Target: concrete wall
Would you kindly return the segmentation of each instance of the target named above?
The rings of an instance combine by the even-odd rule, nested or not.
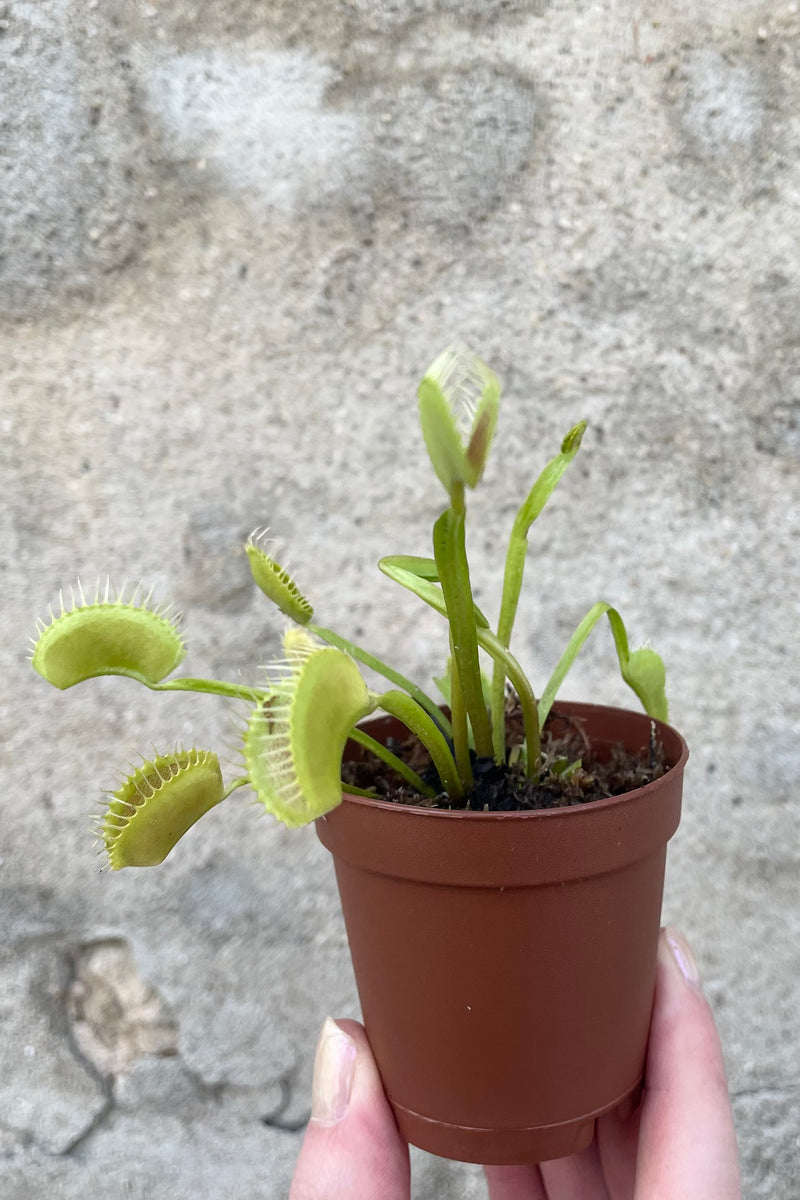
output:
[[[135,747],[196,742],[222,748],[236,737],[224,702],[151,696],[127,681],[96,680],[62,696],[32,675],[24,650],[36,616],[75,578],[145,579],[188,610],[189,672],[246,678],[276,650],[280,627],[250,583],[240,541],[256,524],[272,525],[320,616],[426,682],[444,654],[440,625],[375,571],[382,552],[424,552],[442,498],[422,452],[413,392],[422,369],[456,335],[474,344],[505,381],[505,402],[494,456],[475,502],[472,550],[479,603],[495,612],[503,533],[536,472],[577,418],[590,420],[584,448],[536,534],[516,647],[540,687],[575,623],[599,596],[619,603],[635,640],[650,638],[667,659],[673,718],[692,744],[684,822],[671,847],[665,915],[693,940],[725,1042],[749,1198],[797,1196],[800,697],[797,666],[800,425],[800,20],[797,3],[780,2],[427,0],[208,0],[12,0],[0,5],[0,363],[2,370],[3,769],[0,1186],[5,1197],[268,1198],[285,1196],[307,1109],[311,1056],[322,1016],[355,1012],[356,1000],[330,866],[312,831],[286,832],[237,795],[206,818],[159,871],[99,875],[88,831],[92,803]],[[606,629],[591,641],[565,694],[627,703]],[[416,1156],[415,1197],[482,1197],[479,1171]]]

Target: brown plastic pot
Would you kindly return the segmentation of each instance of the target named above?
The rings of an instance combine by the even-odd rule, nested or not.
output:
[[[652,1005],[667,842],[679,823],[686,744],[672,727],[655,723],[671,769],[660,779],[625,795],[574,807],[521,813],[456,812],[401,806],[352,795],[315,825],[321,841],[332,853],[365,1025],[401,1133],[412,1144],[450,1159],[491,1164],[531,1163],[572,1154],[591,1143],[596,1118],[637,1091],[642,1078]],[[581,721],[595,753],[601,757],[616,743],[636,752],[650,743],[651,720],[644,714],[590,705],[560,703],[556,711]],[[366,726],[379,739],[403,731],[391,718],[377,718]]]

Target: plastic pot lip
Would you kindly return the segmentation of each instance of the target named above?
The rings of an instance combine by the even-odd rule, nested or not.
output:
[[[670,767],[660,778],[627,793],[575,806],[517,812],[491,813],[418,807],[345,794],[342,803],[315,822],[317,835],[337,861],[337,870],[344,866],[401,879],[463,887],[502,888],[556,885],[618,871],[661,854],[680,821],[683,768],[689,753],[684,740],[672,727],[656,722]],[[586,718],[589,739],[596,749],[621,743],[633,750],[648,745],[652,720],[644,713],[591,705],[560,703],[555,711],[572,718]],[[392,718],[379,718],[367,727],[373,735],[392,731]]]
[[[398,814],[398,820],[403,813],[430,819],[464,821],[487,824],[539,820],[590,819],[593,812],[611,807],[616,807],[635,797],[642,799],[663,788],[663,782],[671,773],[682,774],[689,756],[689,748],[684,738],[674,727],[636,710],[571,701],[563,701],[554,703],[553,712],[578,717],[603,717],[608,720],[654,724],[661,740],[674,742],[679,750],[679,754],[667,756],[672,760],[664,775],[632,791],[572,806],[504,812],[441,809],[393,802],[343,792],[343,803]],[[363,723],[364,729],[386,718],[372,717]]]

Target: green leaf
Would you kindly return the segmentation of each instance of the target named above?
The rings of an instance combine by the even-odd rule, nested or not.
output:
[[[336,647],[322,646],[301,629],[290,629],[283,639],[288,662],[273,682],[270,698],[258,704],[251,714],[244,736],[243,752],[250,780],[263,806],[290,827],[308,823],[338,805],[342,799],[341,758],[349,732],[358,721],[376,707],[354,660]]]
[[[389,714],[398,718],[414,734],[418,737],[427,750],[438,773],[443,788],[454,802],[463,795],[463,786],[451,750],[440,729],[425,710],[405,692],[397,691],[388,691],[374,698],[375,704]]]
[[[435,790],[429,785],[405,762],[390,751],[379,741],[372,737],[359,727],[355,725],[349,732],[350,739],[368,750],[382,761],[419,792],[423,796],[432,799],[436,794]],[[374,795],[374,788],[369,791],[354,788],[348,783],[343,789],[350,794]]]
[[[441,579],[441,587],[450,626],[451,644],[464,706],[474,734],[477,754],[491,757],[493,746],[488,712],[483,700],[478,649],[477,628],[465,543],[465,512],[447,508],[434,523],[433,539],[435,556]],[[466,762],[465,738],[461,748]]]
[[[436,583],[440,582],[438,567],[434,558],[410,555],[394,555],[385,557],[382,562],[390,563],[394,568],[405,571],[421,579]]]
[[[489,624],[475,608],[478,645],[497,662],[502,664],[504,676],[509,678],[519,697],[523,711],[527,749],[528,771],[533,772],[540,753],[539,726],[536,702],[530,684],[516,659],[491,631]],[[447,612],[440,587],[418,579],[409,572],[394,566],[391,558],[380,560],[379,567],[385,574],[413,592],[427,604],[446,618]]]
[[[582,420],[572,427],[564,437],[561,446],[561,453],[570,460],[574,457],[580,447],[584,433],[587,427],[587,422]]]
[[[245,548],[254,581],[266,596],[290,619],[301,625],[308,624],[313,617],[313,609],[310,603],[302,594],[298,586],[287,570],[278,564],[266,551],[260,535],[256,533],[246,543]]]
[[[617,610],[605,602],[601,601],[596,603],[579,624],[570,639],[539,701],[539,722],[543,726],[560,686],[586,640],[600,619],[607,614],[612,630],[622,677],[639,698],[646,712],[654,719],[668,721],[668,706],[665,691],[665,668],[660,656],[650,648],[645,647],[631,653],[624,624]]]
[[[434,682],[438,688],[444,699],[445,703],[449,706],[451,702],[452,692],[452,679],[453,661],[452,657],[448,657],[445,674],[439,677],[434,677]],[[483,696],[487,707],[489,706],[491,699],[491,682],[484,670],[481,670],[481,684]]]
[[[553,762],[550,766],[550,770],[551,774],[558,778],[568,779],[582,768],[582,759],[579,758],[571,761],[566,757],[560,757]]]
[[[445,673],[441,676],[435,676],[433,680],[443,698],[445,704],[450,708],[452,700],[452,672],[453,662],[452,657],[448,657]]]
[[[401,564],[410,562],[409,556],[386,556],[378,562],[379,568],[386,576],[415,594],[427,604],[446,618],[447,612],[442,591],[438,583],[431,582],[427,577],[417,574]],[[474,616],[477,625],[486,629],[490,628],[488,619],[473,601]],[[419,559],[420,564],[431,560]]]
[[[128,602],[121,592],[112,600],[108,582],[102,599],[99,589],[93,602],[87,602],[79,588],[81,600],[68,609],[62,607],[59,616],[52,615],[50,624],[40,621],[31,659],[33,668],[55,687],[63,690],[91,677],[128,672],[137,674],[150,684],[158,683],[173,671],[184,658],[185,647],[178,625],[178,618],[170,615],[169,610],[148,608],[149,596],[137,602],[138,588]]]
[[[522,587],[528,546],[528,534],[530,527],[542,511],[570,463],[578,452],[586,426],[586,421],[579,421],[563,438],[559,454],[552,458],[540,474],[516,516],[509,541],[504,571],[502,597],[497,632],[498,637],[505,646],[510,645],[512,633]],[[492,719],[495,755],[499,756],[505,743],[504,692],[505,678],[497,665],[493,674]]]
[[[541,513],[567,468],[578,452],[588,423],[583,419],[573,427],[563,438],[560,451],[543,469],[518,513],[514,525],[512,538],[526,538],[529,528]]]
[[[444,675],[433,678],[448,708],[452,706],[452,698],[453,660],[451,655],[447,661],[446,669]],[[491,702],[491,681],[482,669],[480,673],[482,691],[485,705],[488,709]],[[474,733],[469,725],[469,746],[474,749]]]
[[[453,345],[443,352],[430,366],[418,388],[420,418],[423,435],[433,467],[450,496],[458,486],[476,487],[483,472],[496,427],[500,393],[499,382],[487,365],[465,346]]]
[[[105,845],[110,867],[116,869],[157,865],[163,861],[183,835],[208,811],[222,800],[225,795],[218,757],[210,751],[193,749],[154,756],[154,760],[145,760],[110,796],[107,809],[99,824],[98,831]]]
[[[665,667],[662,659],[655,651],[648,647],[642,647],[630,654],[625,665],[620,660],[621,672],[625,681],[639,698],[648,715],[664,722],[668,721],[668,706],[665,691]]]
[[[428,696],[412,681],[390,667],[384,661],[347,639],[324,627],[309,623],[308,630],[325,641],[346,652],[357,661],[370,668],[400,688],[408,692],[441,726],[445,733],[449,736],[451,731],[450,723],[432,699]]]

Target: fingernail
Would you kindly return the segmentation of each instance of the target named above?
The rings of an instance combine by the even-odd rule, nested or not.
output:
[[[356,1058],[356,1044],[331,1018],[326,1018],[322,1028],[315,1058],[312,1092],[312,1119],[322,1124],[333,1125],[339,1122],[345,1115],[349,1104]]]
[[[665,935],[668,946],[680,970],[688,984],[697,992],[702,991],[699,971],[692,951],[684,935],[672,926],[666,926]]]

